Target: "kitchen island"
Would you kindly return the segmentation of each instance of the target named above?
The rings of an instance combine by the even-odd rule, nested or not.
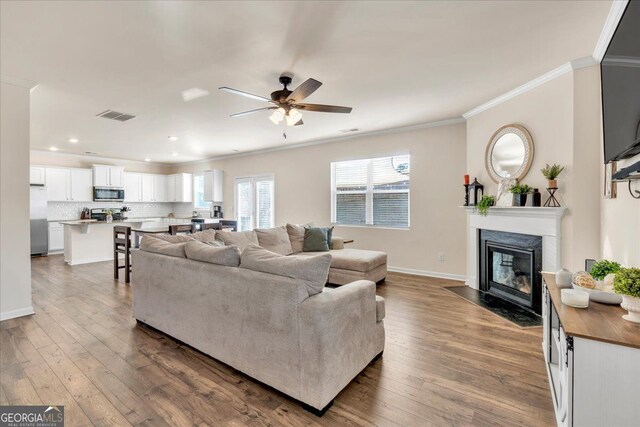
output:
[[[192,220],[181,218],[131,218],[109,223],[103,221],[87,220],[59,221],[64,227],[64,260],[70,265],[76,265],[113,260],[113,227],[119,225],[127,226],[138,229],[165,229],[168,233],[169,225],[190,224]],[[219,219],[211,219],[207,218],[205,222],[219,222]]]

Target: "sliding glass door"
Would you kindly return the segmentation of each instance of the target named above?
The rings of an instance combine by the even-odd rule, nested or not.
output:
[[[236,178],[235,183],[235,210],[238,223],[238,231],[250,230],[256,228],[269,228],[274,226],[274,180],[273,175],[261,175],[255,176]]]

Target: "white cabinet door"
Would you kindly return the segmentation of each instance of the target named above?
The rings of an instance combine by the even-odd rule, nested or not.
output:
[[[166,177],[163,175],[154,175],[154,201],[159,202],[165,202],[167,198],[166,191]]]
[[[124,173],[124,180],[125,202],[142,202],[142,175],[138,173]]]
[[[96,187],[110,187],[110,167],[101,165],[93,165],[93,182]]]
[[[78,201],[89,202],[93,200],[92,170],[88,169],[70,169],[70,197],[72,201]]]
[[[45,177],[47,184],[47,201],[69,201],[71,197],[70,192],[70,169],[54,168],[46,168],[45,173]]]
[[[177,201],[177,197],[179,197],[177,183],[179,175],[170,175],[166,177],[166,202],[173,202]]]
[[[193,174],[178,174],[176,177],[176,202],[193,202]]]
[[[212,170],[210,171],[204,171],[204,201],[223,202],[223,170]]]
[[[43,167],[31,167],[30,170],[30,184],[44,185],[46,184],[45,175],[45,168]]]
[[[151,174],[141,174],[141,198],[143,202],[154,202],[154,188],[155,176]]]
[[[48,250],[49,252],[63,250],[64,248],[64,226],[60,224],[55,222],[51,222],[48,227],[49,245]]]
[[[112,166],[109,171],[110,175],[110,186],[113,187],[117,187],[121,188],[124,187],[124,169],[125,168],[121,167]]]

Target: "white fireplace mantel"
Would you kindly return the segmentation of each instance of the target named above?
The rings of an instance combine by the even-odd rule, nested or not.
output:
[[[563,207],[491,207],[486,216],[480,215],[473,207],[463,206],[469,217],[469,234],[467,254],[467,285],[475,289],[479,288],[478,274],[479,268],[479,230],[483,229],[542,236],[542,270],[547,271],[556,271],[560,269],[561,261],[561,220],[567,208]]]

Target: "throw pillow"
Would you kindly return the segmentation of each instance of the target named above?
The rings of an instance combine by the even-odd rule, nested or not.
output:
[[[293,253],[292,245],[288,234],[286,228],[284,226],[267,229],[257,229],[255,230],[258,240],[260,246],[272,252],[282,255],[288,255]]]
[[[293,253],[303,252],[304,244],[304,235],[306,226],[310,227],[314,225],[311,222],[306,224],[287,224],[286,226],[287,232],[289,236],[292,248]]]
[[[237,246],[233,245],[229,246],[213,246],[209,244],[201,242],[197,240],[186,242],[185,249],[186,257],[198,261],[227,266],[238,267],[240,263],[240,252]]]
[[[205,230],[198,232],[194,233],[191,235],[193,239],[206,243],[215,242],[216,230],[208,229],[209,230]]]
[[[303,251],[308,252],[329,251],[330,249],[329,245],[330,239],[329,233],[332,233],[333,227],[305,227],[304,243],[303,247]]]
[[[184,243],[194,239],[191,234],[179,234],[175,235],[165,234],[145,234],[144,237],[151,237],[157,239],[162,240],[169,243]]]
[[[327,279],[331,262],[331,254],[324,254],[313,256],[284,256],[274,253],[255,245],[249,245],[242,251],[240,268],[243,268],[301,280],[305,285],[309,296],[322,292]]]
[[[160,239],[146,235],[142,239],[140,245],[140,250],[164,255],[182,258],[186,258],[185,247],[186,243],[171,243],[161,239]]]
[[[259,244],[256,232],[252,230],[240,232],[222,231],[218,231],[216,234],[216,239],[223,242],[226,246],[233,245],[237,246],[241,252],[246,246],[251,245],[259,245]]]

